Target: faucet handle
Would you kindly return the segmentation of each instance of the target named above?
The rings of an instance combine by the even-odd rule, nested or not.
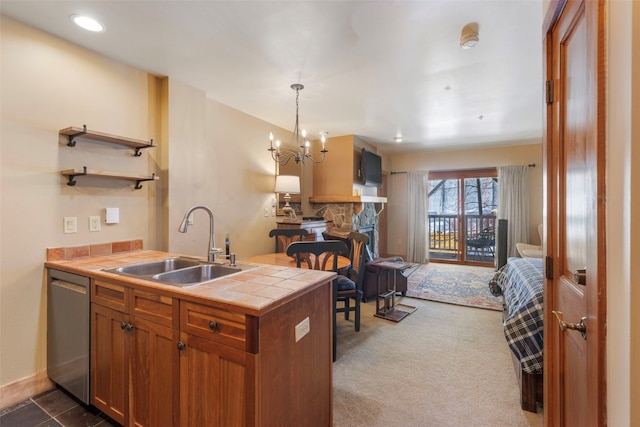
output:
[[[215,262],[216,260],[216,255],[221,253],[223,252],[222,249],[213,247],[209,249],[208,256],[208,261],[211,262]]]

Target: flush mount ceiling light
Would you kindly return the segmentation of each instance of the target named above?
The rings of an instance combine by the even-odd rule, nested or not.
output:
[[[101,32],[105,31],[106,27],[102,24],[96,20],[90,17],[81,15],[72,15],[70,18],[75,24],[84,29],[89,31],[96,32]]]
[[[404,138],[401,136],[395,136],[393,139],[394,142],[398,143],[402,142]]]
[[[461,32],[460,43],[460,47],[464,49],[468,49],[474,47],[479,41],[478,23],[469,23],[463,27]]]

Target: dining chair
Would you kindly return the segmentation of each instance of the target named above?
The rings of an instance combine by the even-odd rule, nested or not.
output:
[[[294,242],[289,245],[286,253],[290,256],[295,256],[298,269],[302,266],[302,262],[306,262],[309,269],[338,271],[338,256],[348,256],[349,251],[344,241],[332,240],[327,241],[311,242]],[[337,333],[337,329],[336,325],[338,312],[345,312],[345,319],[349,313],[344,311],[344,307],[338,307],[338,304],[348,298],[352,298],[356,301],[354,306],[350,307],[349,311],[355,311],[355,330],[360,331],[360,305],[362,292],[351,278],[344,275],[339,274],[334,280],[332,289],[333,297],[333,361],[336,361]],[[309,254],[315,255],[312,257],[304,255]],[[330,268],[326,267],[330,264]]]
[[[308,229],[272,229],[269,233],[269,237],[275,237],[275,253],[285,252],[290,243],[297,241],[302,241],[304,237],[309,235]]]
[[[350,266],[347,272],[347,276],[356,284],[357,295],[338,295],[337,302],[343,305],[336,308],[336,312],[340,313],[344,313],[345,320],[349,320],[349,312],[354,311],[356,315],[355,324],[356,331],[360,330],[360,303],[363,299],[363,286],[367,253],[367,246],[369,243],[369,239],[367,235],[363,233],[353,231],[348,235],[349,249],[349,254]],[[350,303],[351,299],[355,299],[355,305],[352,307]]]

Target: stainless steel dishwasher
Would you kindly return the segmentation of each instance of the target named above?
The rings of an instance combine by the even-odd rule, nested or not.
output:
[[[89,405],[90,375],[89,367],[90,359],[90,278],[53,269],[48,269],[47,349],[47,365],[48,375],[51,380],[72,394],[84,403]]]

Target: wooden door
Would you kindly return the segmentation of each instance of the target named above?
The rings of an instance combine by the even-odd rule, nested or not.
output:
[[[181,332],[180,337],[184,347],[180,354],[180,425],[184,427],[199,426],[256,426],[255,399],[255,383],[256,355],[189,334]]]
[[[604,364],[605,350],[605,254],[604,223],[605,206],[604,181],[604,102],[604,1],[559,1],[558,14],[551,13],[547,16],[558,16],[549,25],[545,46],[546,67],[549,86],[545,148],[545,209],[547,216],[545,227],[545,250],[547,258],[545,292],[545,399],[545,426],[585,426],[606,425]]]
[[[178,407],[179,403],[178,392],[179,363],[177,341],[172,328],[138,317],[134,317],[132,322],[131,381],[132,404],[130,426],[171,426],[178,425]]]
[[[91,303],[91,403],[120,424],[124,425],[128,412],[128,379],[129,355],[127,349],[128,334],[126,328],[129,318],[127,314],[96,304]]]

